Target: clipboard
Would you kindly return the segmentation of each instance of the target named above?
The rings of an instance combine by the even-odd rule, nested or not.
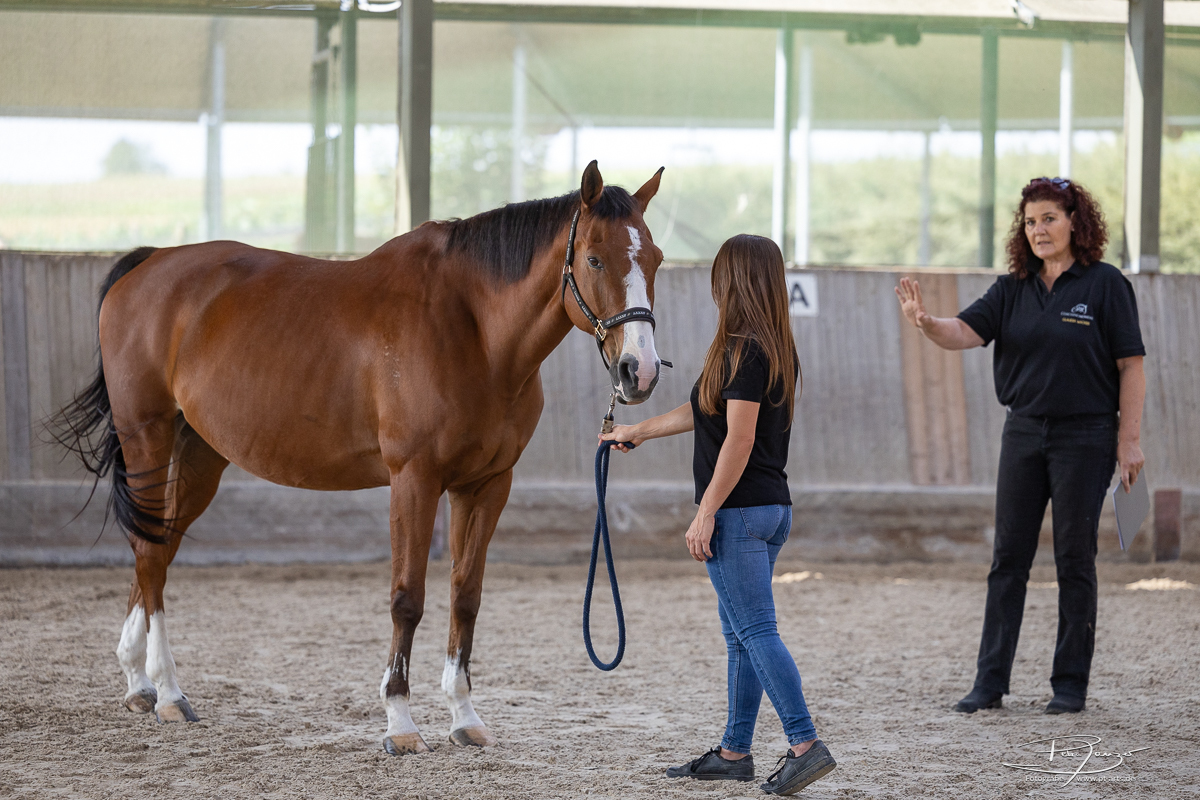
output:
[[[1146,473],[1143,469],[1127,494],[1119,479],[1111,492],[1116,519],[1119,543],[1122,550],[1127,549],[1127,541],[1131,542],[1138,532],[1149,512],[1150,502]]]

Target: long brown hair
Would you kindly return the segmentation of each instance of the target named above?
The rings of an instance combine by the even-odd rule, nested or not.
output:
[[[768,395],[778,386],[782,388],[782,404],[786,404],[789,416],[794,413],[797,355],[791,328],[786,277],[782,252],[773,240],[760,236],[741,234],[728,239],[721,247],[714,261],[711,273],[712,292],[719,311],[717,332],[707,353],[699,383],[699,405],[703,414],[714,415],[723,411],[724,407],[720,394],[736,374],[750,340],[754,340],[765,354],[768,364]]]
[[[1082,266],[1088,266],[1103,258],[1108,238],[1107,225],[1099,205],[1092,195],[1079,183],[1067,178],[1034,178],[1024,187],[1005,246],[1009,273],[1020,279],[1026,278],[1030,271],[1039,272],[1043,263],[1033,253],[1024,229],[1026,204],[1038,201],[1052,201],[1070,216],[1073,228],[1070,241],[1072,256]]]

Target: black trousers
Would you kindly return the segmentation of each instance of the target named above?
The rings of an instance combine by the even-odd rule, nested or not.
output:
[[[1059,619],[1051,682],[1055,694],[1085,699],[1094,647],[1097,600],[1096,557],[1099,513],[1116,465],[1116,415],[1057,418],[1022,417],[1009,413],[1003,432],[996,500],[994,558],[990,573],[975,688],[1007,694],[1024,610],[1026,587],[1047,502],[1052,501],[1053,537],[1059,596]]]

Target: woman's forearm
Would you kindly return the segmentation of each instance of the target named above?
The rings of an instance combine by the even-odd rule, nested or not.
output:
[[[629,426],[637,432],[637,438],[642,441],[669,436],[691,431],[694,424],[690,403],[686,403],[668,412]]]
[[[983,339],[968,325],[957,317],[945,318],[938,318],[925,315],[918,327],[926,337],[935,344],[945,349],[952,350],[963,350],[983,345]]]
[[[1143,357],[1137,356],[1118,360],[1119,382],[1119,408],[1120,414],[1118,434],[1119,442],[1140,444],[1140,427],[1144,403],[1145,379]]]
[[[1142,355],[1117,360],[1119,375],[1119,421],[1117,451],[1118,468],[1122,484],[1126,492],[1130,491],[1145,463],[1145,458],[1140,447],[1140,426],[1144,400],[1145,378]]]
[[[753,447],[753,437],[747,442],[727,438],[722,447],[714,470],[714,474],[701,501],[699,509],[700,514],[707,516],[715,515],[740,480],[747,464]]]

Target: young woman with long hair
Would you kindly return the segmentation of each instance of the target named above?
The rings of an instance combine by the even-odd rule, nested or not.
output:
[[[803,696],[799,671],[777,631],[771,582],[775,560],[791,529],[791,500],[785,470],[800,367],[791,330],[783,257],[775,242],[763,237],[739,234],[722,245],[712,267],[712,293],[719,310],[717,330],[689,403],[634,425],[616,427],[601,437],[623,452],[652,439],[695,430],[693,468],[698,510],[685,536],[691,557],[705,563],[719,600],[719,616],[728,651],[728,719],[722,744],[687,764],[667,770],[667,776],[714,780],[754,780],[754,767],[750,749],[760,701],[764,688],[781,719],[790,747],[762,789],[772,794],[792,794],[833,770],[837,764],[817,735]]]

